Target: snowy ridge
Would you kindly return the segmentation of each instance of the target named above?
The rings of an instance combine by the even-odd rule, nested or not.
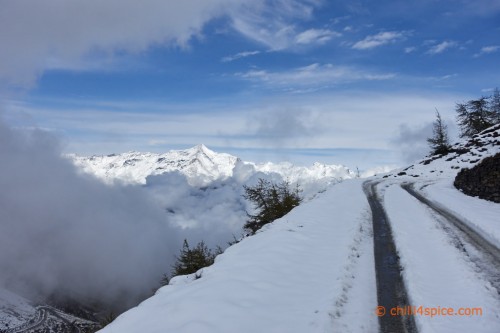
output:
[[[250,162],[244,162],[232,155],[224,153],[216,153],[201,144],[185,150],[173,150],[163,154],[132,152],[121,154],[87,156],[69,155],[75,164],[87,173],[93,174],[109,183],[117,180],[133,184],[145,184],[148,176],[177,171],[186,176],[191,185],[205,185],[216,180],[222,180],[233,176],[233,171],[236,166],[240,167],[245,166],[250,168],[252,172],[261,172],[266,174],[275,173],[292,182],[308,182],[321,179],[331,183],[342,179],[354,177],[354,173],[345,166],[315,163],[310,167],[295,166],[289,163],[282,163],[278,164],[270,163],[257,164]]]
[[[116,154],[85,157],[76,155],[69,155],[77,166],[81,167],[84,171],[93,174],[109,183],[115,180],[120,180],[126,183],[140,183],[145,184],[147,176],[160,174],[168,172],[178,171],[185,175],[189,179],[200,179],[204,182],[209,182],[218,179],[230,177],[237,158],[228,154],[213,152],[203,145],[198,145],[186,150],[173,150],[163,154],[132,152],[120,154]]]

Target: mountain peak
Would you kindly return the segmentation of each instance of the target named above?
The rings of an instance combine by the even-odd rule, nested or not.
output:
[[[191,148],[191,149],[201,153],[210,154],[214,154],[214,151],[213,151],[208,148],[203,144],[199,144],[195,146]]]

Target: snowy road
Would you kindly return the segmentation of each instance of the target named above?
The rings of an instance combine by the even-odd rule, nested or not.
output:
[[[382,306],[385,309],[390,309],[398,306],[403,307],[410,305],[408,300],[407,293],[401,274],[401,267],[392,235],[390,224],[382,203],[377,193],[376,187],[379,182],[368,181],[363,184],[364,190],[371,208],[373,225],[374,253],[377,287],[377,294],[378,306]],[[414,317],[392,316],[387,315],[378,317],[381,332],[416,332]]]
[[[379,193],[382,192],[384,205],[389,218],[401,264],[403,269],[402,273],[411,305],[430,309],[451,308],[451,315],[442,315],[433,316],[418,314],[414,316],[419,332],[464,332],[469,331],[495,333],[500,330],[500,317],[498,311],[500,307],[500,297],[493,283],[499,277],[494,261],[484,248],[479,248],[477,237],[474,246],[470,240],[473,233],[466,234],[457,229],[449,220],[450,216],[440,213],[401,187],[402,183],[389,181],[379,184]],[[464,316],[458,313],[463,309],[473,309],[480,309],[480,314]],[[447,210],[442,208],[442,213]]]
[[[459,249],[474,262],[497,291],[500,297],[500,250],[487,239],[477,232],[462,218],[458,216],[445,207],[428,199],[414,188],[415,183],[405,183],[400,186],[406,191],[443,218],[449,225],[443,226],[453,240],[455,246]]]

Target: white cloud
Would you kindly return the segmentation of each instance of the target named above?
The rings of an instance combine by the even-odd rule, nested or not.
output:
[[[490,46],[486,46],[481,48],[480,52],[474,54],[474,57],[478,57],[487,54],[495,53],[499,51],[500,50],[500,46],[496,45],[492,45]]]
[[[440,43],[431,47],[428,51],[427,53],[430,54],[438,54],[442,53],[447,50],[458,46],[458,43],[454,41],[444,41]]]
[[[278,72],[271,72],[264,70],[251,70],[247,72],[237,74],[240,78],[251,80],[260,81],[274,88],[282,88],[307,87],[318,87],[338,84],[343,82],[362,81],[385,80],[391,79],[397,76],[393,73],[374,73],[365,71],[351,67],[343,66],[335,66],[331,64],[323,65],[316,63],[303,67],[301,67],[286,71]]]
[[[341,34],[337,32],[331,30],[325,29],[310,29],[305,31],[298,34],[295,38],[296,44],[323,44],[327,42],[333,38],[341,36]]]
[[[273,1],[260,1],[250,2],[245,6],[240,7],[237,12],[232,13],[233,28],[245,36],[264,45],[272,50],[282,50],[296,46],[298,44],[321,44],[334,37],[338,33],[325,29],[311,29],[303,31],[297,28],[295,24],[298,19],[304,21],[312,19],[313,10],[321,4],[321,1],[315,0],[275,0]]]
[[[411,53],[416,51],[418,49],[415,47],[407,47],[404,49],[405,53]]]
[[[276,140],[283,148],[333,148],[386,149],[391,135],[391,129],[397,129],[403,117],[408,124],[432,120],[436,106],[445,118],[447,111],[453,118],[455,102],[464,97],[428,93],[424,94],[386,93],[378,91],[354,91],[350,93],[329,90],[322,93],[306,94],[289,94],[267,98],[263,101],[240,100],[229,103],[199,105],[188,102],[184,105],[160,105],[153,107],[137,103],[120,106],[112,103],[67,107],[68,103],[63,103],[64,109],[45,109],[28,105],[18,106],[9,106],[6,115],[18,126],[32,126],[34,120],[39,126],[55,130],[69,141],[64,151],[86,154],[127,152],[131,150],[163,152],[169,149],[183,148],[200,143],[219,148],[220,152],[233,148],[247,149],[252,148],[264,149],[269,148],[269,140],[265,143],[259,135],[272,132],[279,134]],[[288,113],[294,130],[302,132],[296,136],[280,127],[280,119],[285,119]],[[321,71],[321,65],[315,65],[308,70]],[[255,80],[261,85],[265,83],[258,74]],[[14,113],[26,115],[14,121]],[[279,80],[272,75],[287,73],[270,73],[270,80]],[[311,76],[309,84],[313,85],[315,79]],[[143,111],[133,113],[129,108]],[[310,85],[297,88],[308,89]],[[179,111],[174,114],[170,110]],[[58,104],[53,100],[52,105]]]
[[[236,0],[187,0],[182,2],[171,0],[146,0],[139,2],[132,0],[75,1],[53,0],[39,1],[35,0],[2,2],[2,9],[0,13],[0,78],[10,84],[25,85],[34,83],[37,74],[57,63],[63,63],[65,67],[73,63],[80,63],[82,59],[96,51],[111,54],[118,50],[133,52],[141,51],[153,44],[168,44],[186,46],[189,40],[200,32],[204,24],[214,17],[223,15],[242,1]]]
[[[191,38],[202,35],[203,26],[213,18],[226,16],[231,20],[233,28],[244,35],[273,49],[287,48],[297,35],[294,27],[290,22],[296,19],[311,19],[313,8],[320,3],[316,0],[277,0],[271,1],[259,0],[249,3],[242,0],[145,0],[140,2],[133,0],[107,0],[97,1],[75,0],[71,1],[59,0],[3,1],[0,16],[0,86],[13,86],[28,87],[34,84],[38,75],[48,68],[59,68],[76,70],[108,67],[109,63],[95,66],[95,59],[113,60],[113,55],[117,53],[136,53],[146,50],[152,45],[167,45],[177,47],[188,47]],[[325,36],[318,36],[318,41],[324,41]]]
[[[407,33],[403,31],[388,31],[384,32],[381,32],[375,35],[371,35],[362,40],[355,43],[351,48],[362,50],[370,49],[374,48],[401,40],[405,38]]]
[[[392,144],[398,149],[404,162],[407,163],[411,163],[425,156],[429,153],[430,149],[426,140],[432,135],[432,122],[428,122],[417,126],[411,126],[405,123],[400,125],[397,134],[392,140]]]
[[[221,59],[222,62],[230,62],[239,59],[251,56],[260,54],[262,52],[258,51],[245,51],[233,55],[227,56]]]
[[[277,107],[267,108],[265,113],[254,114],[247,124],[249,128],[248,132],[253,133],[268,146],[273,147],[278,147],[292,144],[300,146],[300,142],[303,142],[309,138],[322,135],[328,130],[327,119],[325,119],[325,115],[319,112],[314,112],[310,109],[290,106],[281,106]]]

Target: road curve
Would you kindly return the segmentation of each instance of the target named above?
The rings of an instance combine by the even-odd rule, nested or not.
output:
[[[54,309],[50,307],[44,306],[39,306],[32,320],[22,325],[6,330],[6,333],[27,333],[35,330],[44,328],[45,324],[46,324],[49,317],[50,316],[58,318],[58,320],[63,322],[72,330],[65,333],[80,333],[81,331],[79,327],[73,324],[67,319],[62,316]]]
[[[48,317],[48,313],[45,308],[41,307],[40,307],[36,309],[36,311],[35,316],[29,321],[19,326],[8,329],[4,332],[9,333],[18,333],[29,332],[30,330],[34,330],[42,327],[46,321]]]
[[[417,333],[415,321],[413,316],[391,316],[389,312],[391,308],[408,306],[409,304],[407,293],[401,274],[401,268],[397,251],[393,238],[389,220],[376,191],[377,182],[367,181],[362,185],[372,212],[375,262],[378,306],[383,306],[386,312],[385,315],[379,316],[379,328],[381,333],[391,333],[395,332],[402,333]]]

